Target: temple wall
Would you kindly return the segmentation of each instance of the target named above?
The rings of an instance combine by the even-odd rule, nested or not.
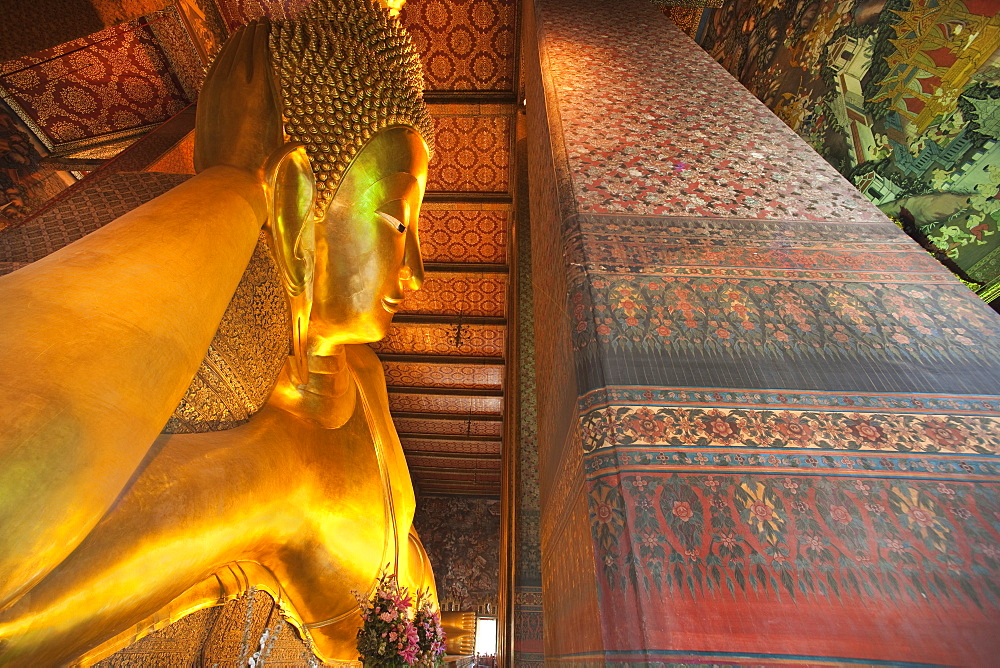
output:
[[[645,1],[535,0],[526,29],[538,50],[526,49],[539,461],[546,662],[588,665],[675,662],[920,662],[984,665],[1000,647],[997,529],[1000,432],[1000,320],[695,44]]]
[[[568,194],[559,143],[552,141],[553,126],[544,102],[544,67],[540,67],[534,21],[529,8],[525,18],[526,98],[528,102],[528,155],[534,321],[537,410],[536,428],[540,506],[541,571],[546,662],[554,659],[556,646],[562,653],[591,652],[602,647],[594,574],[593,550],[587,539],[586,500],[580,496],[582,477],[577,420],[575,367],[570,343],[572,321],[565,298],[570,280],[563,245],[565,228],[575,220],[562,198]]]
[[[517,258],[517,331],[515,337],[517,368],[517,413],[518,425],[515,559],[513,603],[513,663],[516,668],[528,668],[544,665],[542,580],[541,573],[540,501],[537,430],[538,420],[537,370],[536,366],[533,276],[531,264],[531,245],[527,133],[526,117],[521,116],[518,123],[517,164],[517,202],[515,239]]]
[[[912,223],[915,237],[939,249],[942,258],[967,279],[983,285],[977,291],[987,303],[1000,295],[1000,209],[995,199],[1000,187],[1000,148],[990,119],[1000,103],[1000,17],[997,3],[990,0],[938,3],[921,0],[864,0],[854,3],[817,0],[782,6],[748,0],[733,0],[712,13],[700,43],[711,55],[884,211]]]

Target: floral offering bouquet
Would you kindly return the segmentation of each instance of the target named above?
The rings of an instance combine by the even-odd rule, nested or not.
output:
[[[399,586],[396,576],[386,570],[379,578],[374,594],[370,598],[355,592],[361,610],[362,624],[357,636],[357,646],[360,661],[366,666],[380,667],[401,666],[442,666],[445,647],[445,635],[440,622],[440,615],[435,609],[427,590],[418,592],[416,604],[406,588]]]

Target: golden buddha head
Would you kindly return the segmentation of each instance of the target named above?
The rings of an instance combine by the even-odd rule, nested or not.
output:
[[[403,286],[418,289],[424,278],[418,238],[418,221],[434,129],[423,98],[422,68],[407,34],[385,8],[370,0],[317,0],[293,20],[272,24],[269,37],[271,59],[280,93],[284,132],[288,140],[304,147],[313,179],[304,174],[301,155],[273,171],[276,208],[272,230],[274,250],[292,302],[296,348],[308,347],[309,354],[325,355],[336,345],[377,341],[384,336],[403,296]],[[315,193],[312,221],[303,205]]]

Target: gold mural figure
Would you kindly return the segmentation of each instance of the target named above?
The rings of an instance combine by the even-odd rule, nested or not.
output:
[[[0,617],[0,665],[55,665],[78,659],[89,664],[162,624],[257,587],[272,594],[321,659],[353,659],[358,616],[352,590],[367,591],[387,563],[410,588],[434,586],[430,565],[412,526],[414,495],[402,450],[391,421],[382,364],[365,344],[383,338],[407,287],[418,289],[423,279],[417,224],[430,153],[431,123],[423,102],[419,63],[401,26],[370,0],[320,0],[293,21],[251,24],[232,36],[211,68],[199,101],[194,178],[86,237],[0,280]],[[158,435],[194,376],[264,225],[291,310],[290,355],[266,404],[248,422],[229,431]]]

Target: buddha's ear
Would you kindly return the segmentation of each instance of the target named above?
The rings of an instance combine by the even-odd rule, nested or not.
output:
[[[287,143],[275,151],[269,158],[265,167],[269,209],[266,227],[270,236],[276,261],[287,291],[295,296],[311,286],[315,244],[313,218],[316,189],[315,178],[304,145],[295,143]]]
[[[306,337],[313,295],[315,246],[314,207],[316,196],[315,178],[304,145],[296,143],[288,143],[279,148],[270,156],[265,167],[269,211],[266,227],[273,255],[287,295],[291,312],[292,381],[299,385],[304,385],[308,374],[305,355]]]

